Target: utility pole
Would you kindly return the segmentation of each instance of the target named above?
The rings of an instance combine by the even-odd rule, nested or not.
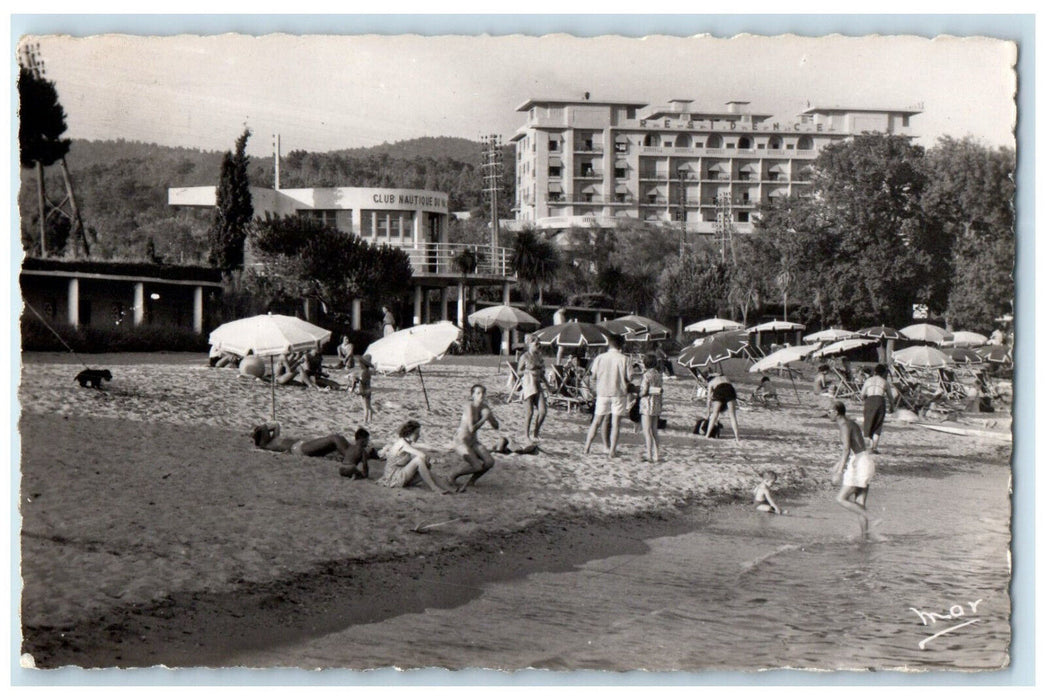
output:
[[[483,180],[483,194],[489,200],[491,217],[491,262],[495,269],[501,269],[501,265],[497,259],[497,250],[499,242],[498,196],[501,186],[503,167],[503,158],[501,136],[497,134],[490,134],[481,137],[482,149],[481,169]]]
[[[686,170],[682,167],[677,168],[678,184],[678,200],[680,228],[679,255],[681,259],[684,255],[686,244],[686,207],[687,199],[685,185]]]
[[[717,238],[719,239],[721,251],[721,261],[725,263],[727,246],[729,245],[732,261],[736,264],[732,238],[733,228],[731,221],[732,217],[732,203],[729,195],[719,194],[716,198],[716,220],[715,229]]]

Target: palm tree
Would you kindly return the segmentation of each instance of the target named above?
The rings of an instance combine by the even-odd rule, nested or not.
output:
[[[543,286],[554,278],[561,262],[558,248],[551,242],[546,239],[542,238],[533,231],[523,230],[517,235],[513,251],[513,266],[518,278],[528,284],[532,289],[536,287],[538,292],[538,305],[543,304]]]
[[[466,323],[465,306],[467,283],[468,276],[476,271],[478,263],[478,256],[474,250],[466,248],[455,255],[453,262],[454,266],[461,274],[461,281],[459,285],[458,307],[458,314],[459,326],[464,328]]]

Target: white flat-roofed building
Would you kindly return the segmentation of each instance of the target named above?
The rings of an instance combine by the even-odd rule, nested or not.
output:
[[[250,186],[254,216],[272,215],[277,216],[295,215],[317,220],[376,245],[384,244],[403,249],[408,255],[413,270],[415,323],[431,320],[432,315],[427,302],[429,290],[440,289],[440,318],[447,319],[447,295],[449,287],[456,286],[461,297],[461,274],[454,260],[466,247],[477,253],[477,268],[468,278],[469,285],[497,285],[503,287],[503,298],[508,298],[510,284],[515,282],[510,249],[451,243],[447,242],[448,197],[444,192],[409,189],[353,187],[272,189]],[[212,186],[168,188],[168,205],[215,208],[217,188]],[[250,250],[245,252],[246,262],[250,264]],[[463,302],[459,299],[459,319]]]
[[[728,224],[739,233],[752,231],[758,205],[780,196],[801,195],[811,189],[812,162],[826,145],[869,131],[911,136],[909,118],[921,112],[921,107],[905,109],[810,107],[790,121],[774,120],[773,115],[751,112],[748,102],[730,101],[720,110],[697,108],[689,99],[671,99],[664,105],[610,101],[531,99],[516,108],[528,118],[512,138],[516,148],[516,195],[514,227],[532,225],[541,229],[560,229],[572,226],[613,226],[625,219],[685,226],[688,232],[715,234]]]

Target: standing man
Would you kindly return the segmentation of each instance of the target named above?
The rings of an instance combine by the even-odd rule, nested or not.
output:
[[[525,434],[528,441],[532,442],[538,439],[540,430],[547,413],[547,401],[545,389],[546,380],[544,359],[539,350],[539,343],[535,336],[528,334],[525,338],[527,349],[520,358],[517,364],[517,369],[522,382],[522,395],[525,408]]]
[[[841,483],[841,488],[836,497],[837,504],[858,516],[862,538],[867,538],[869,524],[866,509],[866,503],[870,479],[875,475],[875,465],[872,456],[866,449],[861,427],[846,416],[846,406],[840,401],[835,401],[834,406],[834,419],[840,430],[841,454],[832,471],[832,483],[837,485]]]
[[[893,391],[888,378],[888,371],[885,365],[880,363],[875,366],[873,375],[866,379],[861,388],[860,395],[864,401],[864,436],[871,439],[871,453],[876,455],[887,411],[892,413],[894,409]]]
[[[591,376],[595,383],[596,396],[594,417],[587,434],[584,450],[585,454],[589,453],[591,445],[605,418],[610,417],[610,435],[608,443],[606,433],[599,431],[610,458],[615,458],[620,429],[620,420],[628,411],[628,360],[621,351],[622,340],[619,335],[608,335],[608,349],[592,361],[589,370]]]
[[[383,331],[383,336],[388,336],[396,330],[394,317],[388,306],[382,306],[383,317],[382,321]]]

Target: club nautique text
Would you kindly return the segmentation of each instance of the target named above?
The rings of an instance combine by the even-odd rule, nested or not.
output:
[[[377,193],[372,196],[374,202],[378,204],[394,204],[445,208],[449,205],[447,198],[428,195],[404,194],[379,194]]]

